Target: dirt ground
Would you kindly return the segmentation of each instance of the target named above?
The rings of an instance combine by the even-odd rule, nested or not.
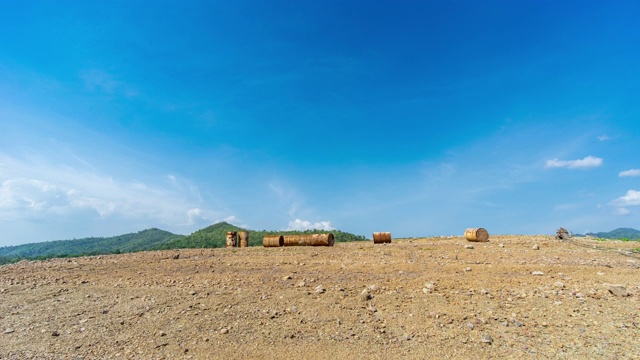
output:
[[[548,236],[495,236],[485,243],[471,243],[462,238],[433,238],[394,240],[392,244],[376,245],[370,242],[336,243],[334,247],[305,247],[181,250],[50,260],[0,266],[0,359],[93,359],[114,358],[157,359],[216,359],[221,358],[300,359],[329,358],[335,359],[444,358],[461,359],[507,358],[627,359],[640,357],[640,256],[621,250],[640,246],[637,242],[560,241]]]

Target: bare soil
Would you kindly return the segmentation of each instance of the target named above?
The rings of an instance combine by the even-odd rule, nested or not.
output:
[[[299,359],[326,358],[344,359],[431,358],[623,359],[640,358],[640,257],[625,251],[640,244],[615,241],[604,243],[581,238],[578,243],[557,240],[548,236],[495,236],[485,243],[471,243],[462,238],[434,238],[395,240],[390,244],[376,245],[370,242],[336,243],[334,247],[306,247],[181,250],[50,260],[0,266],[0,359],[101,359],[106,358],[171,359],[189,358],[198,359],[236,358]],[[621,293],[607,284],[622,284],[628,294]]]

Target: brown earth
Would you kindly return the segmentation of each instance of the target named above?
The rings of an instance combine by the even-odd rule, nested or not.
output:
[[[339,359],[382,358],[560,358],[577,359],[594,358],[619,359],[640,358],[640,257],[620,249],[636,247],[640,244],[615,241],[604,243],[582,238],[580,244],[556,240],[548,236],[494,236],[488,243],[471,243],[461,238],[437,238],[394,240],[392,244],[342,243],[323,248],[308,247],[183,250],[49,260],[0,266],[0,359],[91,359],[114,358],[158,359],[257,358],[287,359],[332,358]],[[613,295],[608,284],[625,285],[627,296]]]

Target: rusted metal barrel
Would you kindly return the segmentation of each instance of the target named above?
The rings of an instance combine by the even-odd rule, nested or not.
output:
[[[263,241],[263,246],[266,247],[280,247],[284,246],[284,237],[281,235],[267,235],[269,236],[264,236]]]
[[[335,242],[334,234],[329,233],[327,234],[315,234],[293,235],[288,235],[284,236],[284,246],[333,246]]]
[[[487,230],[483,228],[467,228],[465,231],[465,237],[468,241],[477,242],[485,242],[489,241],[489,234]]]
[[[335,242],[334,235],[330,233],[326,234],[313,234],[312,237],[312,246],[333,246]]]
[[[239,247],[249,247],[249,235],[248,231],[239,231],[238,234]]]
[[[226,232],[226,247],[236,247],[237,245],[237,233],[235,232]]]
[[[312,236],[313,235],[310,234],[306,235],[288,235],[284,236],[284,246],[311,246],[312,244]]]
[[[392,239],[391,234],[390,232],[374,232],[373,235],[373,240],[374,244],[389,243],[391,243]]]

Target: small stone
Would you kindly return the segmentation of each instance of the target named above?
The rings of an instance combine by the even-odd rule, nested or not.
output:
[[[195,295],[198,293],[196,291],[192,290],[188,293],[191,295]]]
[[[561,289],[565,287],[565,286],[562,282],[558,281],[554,283],[554,287],[561,288]]]
[[[516,320],[514,320],[514,323],[513,323],[515,327],[520,327],[524,326],[524,323],[520,322]]]
[[[367,301],[371,299],[372,297],[368,289],[364,289],[360,294],[359,296],[362,301]]]
[[[469,267],[468,267],[464,268],[465,273],[466,272],[469,272],[473,270]]]
[[[298,287],[302,287],[306,286],[306,282],[305,281],[301,281],[297,283],[296,286]]]
[[[539,250],[540,248],[538,244],[534,244],[536,245],[533,245],[532,249],[535,250]]]
[[[614,295],[619,297],[623,297],[628,295],[626,288],[623,284],[604,284],[608,291]]]
[[[468,329],[469,328],[471,330],[475,329],[474,328],[474,325],[472,323],[468,322],[466,325]]]
[[[60,336],[60,333],[57,331],[53,331],[51,334],[51,336],[56,337]]]
[[[14,332],[14,329],[9,328],[4,331],[5,334],[9,334]]]
[[[377,285],[370,285],[368,289],[372,292],[377,292],[379,290],[379,286]]]
[[[534,271],[530,273],[535,276],[540,276],[544,275],[544,272],[540,271]]]
[[[504,248],[505,245],[501,243],[500,245],[499,243],[499,247]]]
[[[433,283],[426,283],[423,289],[422,290],[425,294],[429,294],[432,293],[435,289],[435,284]]]
[[[167,334],[166,332],[162,331],[161,331],[156,334],[160,337],[166,336]]]
[[[227,328],[222,328],[220,331],[221,334],[225,334],[229,333],[229,329]]]
[[[318,285],[315,289],[315,292],[318,294],[322,294],[326,292],[326,290],[322,285]]]
[[[491,345],[493,341],[492,337],[487,333],[486,333],[482,336],[481,340],[483,343],[487,343],[487,344]]]
[[[287,275],[282,278],[284,280],[289,280],[293,278],[289,275]]]
[[[465,249],[474,249],[474,246],[470,244],[466,245],[465,244]]]

